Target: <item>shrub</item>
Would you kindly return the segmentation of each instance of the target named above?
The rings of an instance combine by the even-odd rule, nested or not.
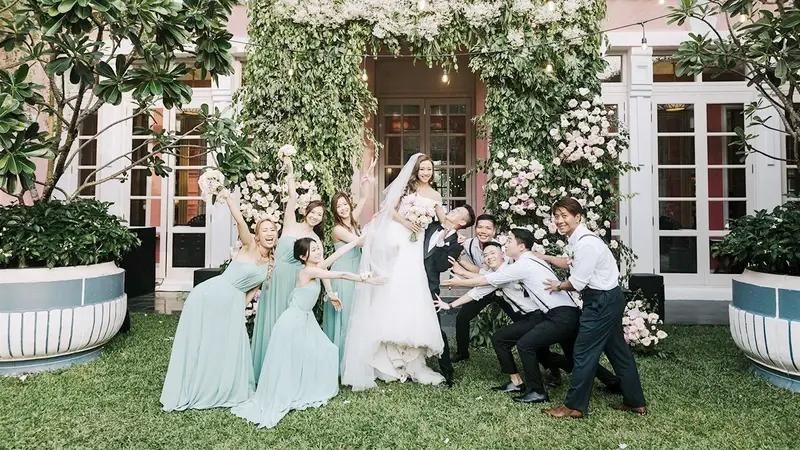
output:
[[[735,264],[740,264],[749,269],[756,271],[775,274],[800,276],[800,203],[790,202],[775,208],[772,212],[761,210],[752,215],[745,216],[731,221],[729,234],[711,250],[715,256],[728,258]]]
[[[93,264],[118,260],[132,247],[140,244],[138,238],[128,230],[119,218],[108,213],[110,203],[82,199],[70,202],[53,201],[36,203],[32,206],[17,205],[2,207],[0,211],[0,268],[49,267],[60,267]]]

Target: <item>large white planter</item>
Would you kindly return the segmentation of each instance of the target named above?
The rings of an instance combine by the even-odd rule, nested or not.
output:
[[[0,269],[0,375],[9,375],[58,369],[94,359],[99,354],[100,348],[118,332],[124,319],[127,307],[127,297],[124,291],[124,270],[119,268],[113,263],[61,268]]]
[[[779,386],[800,392],[800,277],[768,274],[750,271],[746,271],[734,279],[732,292],[733,296],[732,303],[729,309],[731,334],[736,344],[753,363],[754,370],[757,375]]]

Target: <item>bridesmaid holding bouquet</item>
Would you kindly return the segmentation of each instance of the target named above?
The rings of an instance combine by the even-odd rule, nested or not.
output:
[[[245,325],[244,307],[252,298],[271,270],[277,233],[277,226],[271,221],[260,221],[255,228],[255,233],[251,234],[239,209],[226,189],[219,194],[226,202],[236,223],[242,248],[223,273],[200,284],[193,289],[186,300],[175,335],[173,346],[160,400],[165,411],[235,406],[247,400],[254,393],[255,383],[249,341]]]

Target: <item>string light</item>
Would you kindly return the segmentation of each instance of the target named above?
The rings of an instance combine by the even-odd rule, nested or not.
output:
[[[665,0],[658,0],[658,4],[660,5],[664,5],[665,4]]]
[[[642,33],[641,46],[642,50],[647,50],[648,46],[647,40],[645,32],[645,27],[644,22],[640,23],[640,24],[642,28]]]
[[[368,74],[366,70],[366,68],[365,67],[362,71],[361,77],[362,81],[367,82],[368,80]]]
[[[294,69],[293,68],[289,68],[288,72],[288,76],[291,77],[293,77],[294,73]]]
[[[441,79],[442,83],[449,84],[450,78],[449,80],[449,76],[446,70],[447,69],[443,70],[443,75],[442,73]]]
[[[745,14],[741,14],[739,17],[739,21],[742,23],[746,23],[748,20],[748,16]]]
[[[425,10],[427,7],[427,0],[418,0],[418,9],[421,10]]]
[[[553,68],[552,64],[548,63],[545,68],[545,72],[547,73],[551,73],[553,72]]]

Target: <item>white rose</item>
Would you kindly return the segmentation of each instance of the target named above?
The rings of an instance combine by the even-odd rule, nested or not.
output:
[[[508,209],[510,205],[509,203],[505,201],[501,201],[500,204],[501,209],[506,210]]]
[[[656,334],[656,336],[657,338],[662,340],[666,338],[668,335],[667,333],[662,330],[659,330]]]
[[[313,169],[313,164],[309,163],[306,163],[304,166],[304,170],[308,172],[312,171]]]
[[[543,239],[546,235],[547,234],[545,230],[540,228],[534,232],[534,235],[535,239],[539,240]]]
[[[499,188],[499,186],[495,183],[493,183],[489,186],[492,191],[497,191]]]
[[[578,105],[578,101],[574,99],[570,99],[568,103],[569,108],[574,108]]]
[[[589,94],[589,89],[587,88],[580,88],[578,91],[581,96],[585,96]]]

